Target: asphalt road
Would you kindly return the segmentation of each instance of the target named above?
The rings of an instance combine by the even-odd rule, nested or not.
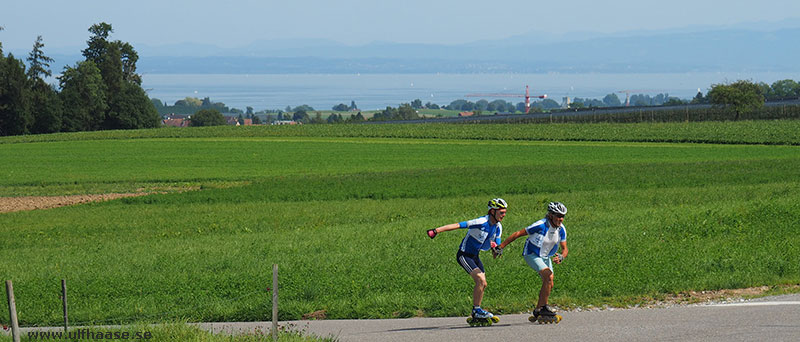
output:
[[[794,294],[761,298],[756,300],[717,304],[681,305],[664,308],[609,309],[597,311],[561,312],[564,318],[560,324],[541,325],[529,322],[527,314],[501,315],[500,322],[490,327],[471,327],[465,322],[466,317],[354,320],[285,321],[279,325],[324,337],[332,336],[341,341],[378,341],[382,342],[433,341],[439,342],[454,341],[464,342],[475,341],[607,341],[800,341],[800,294]],[[259,331],[268,335],[272,322],[226,322],[222,323],[195,323],[201,328],[217,333],[235,334]],[[21,328],[23,334],[33,330],[62,330],[58,327]],[[0,335],[7,335],[11,332],[0,330]]]
[[[490,327],[469,327],[463,317],[362,320],[333,320],[281,322],[282,326],[289,323],[295,330],[301,330],[321,336],[335,336],[340,341],[378,341],[382,342],[407,341],[557,341],[783,341],[800,341],[800,294],[762,298],[757,300],[727,304],[707,304],[651,309],[642,308],[573,312],[563,312],[563,321],[558,324],[545,325],[530,323],[525,314],[501,315],[500,322]],[[258,329],[267,333],[272,324],[268,322],[247,323],[201,323],[201,327],[217,332],[234,333]]]

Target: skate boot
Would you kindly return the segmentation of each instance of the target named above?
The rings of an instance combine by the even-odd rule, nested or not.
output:
[[[499,318],[495,316],[491,313],[479,307],[473,309],[471,316],[467,318],[467,321],[470,326],[490,326],[494,323],[499,323]]]
[[[533,315],[528,319],[532,322],[535,321],[541,324],[559,323],[563,317],[554,312],[549,306],[545,305],[541,307],[534,310]]]
[[[538,318],[540,315],[541,308],[536,308],[531,312],[531,316],[529,317],[529,321],[532,322],[536,322]]]

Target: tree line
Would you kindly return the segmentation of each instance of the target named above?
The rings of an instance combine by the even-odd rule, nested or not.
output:
[[[38,36],[25,63],[11,54],[5,55],[0,41],[0,136],[30,134],[118,129],[132,129],[160,127],[160,118],[153,104],[141,86],[141,76],[136,73],[137,53],[130,44],[117,40],[108,39],[113,30],[112,25],[102,22],[89,27],[90,37],[82,54],[85,59],[72,66],[66,66],[58,78],[58,87],[48,85],[44,79],[51,76],[50,64],[54,61],[43,52],[44,45],[42,37]]]
[[[178,100],[172,105],[170,105],[157,98],[150,99],[159,115],[172,114],[191,115],[203,109],[215,109],[222,113],[245,114],[245,112],[236,108],[230,108],[223,103],[219,102],[214,102],[208,97],[201,99],[193,97],[185,97],[184,99]]]

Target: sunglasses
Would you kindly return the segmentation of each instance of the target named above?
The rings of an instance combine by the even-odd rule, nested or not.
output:
[[[563,214],[553,213],[551,213],[555,216],[559,218],[563,218],[566,216]]]

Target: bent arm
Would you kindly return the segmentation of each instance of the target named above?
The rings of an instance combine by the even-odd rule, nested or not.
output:
[[[522,236],[524,236],[528,235],[526,229],[522,229],[514,233],[507,238],[500,244],[500,248],[504,248],[509,244],[518,238]]]
[[[561,241],[559,244],[561,249],[561,253],[557,254],[554,258],[554,262],[558,264],[562,263],[566,257],[568,253],[567,245],[566,241]]]

